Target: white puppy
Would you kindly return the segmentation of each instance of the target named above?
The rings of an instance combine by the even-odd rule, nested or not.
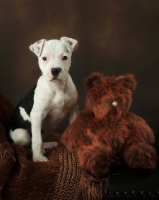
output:
[[[63,37],[58,40],[48,40],[42,39],[29,47],[38,57],[38,61],[42,74],[38,80],[37,84],[19,103],[10,119],[9,128],[9,138],[12,142],[23,145],[28,145],[32,143],[33,161],[49,161],[43,154],[43,148],[50,148],[58,144],[54,142],[43,145],[42,140],[42,132],[45,135],[51,133],[55,128],[60,121],[69,113],[69,122],[71,123],[76,117],[78,113],[78,109],[77,102],[78,96],[76,88],[68,72],[71,64],[71,56],[73,51],[77,48],[78,44],[77,40],[71,38]]]

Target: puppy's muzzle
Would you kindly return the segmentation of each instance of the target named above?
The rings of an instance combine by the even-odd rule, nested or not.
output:
[[[61,71],[61,68],[57,67],[59,68],[52,68],[51,70],[51,74],[54,76],[58,76]]]

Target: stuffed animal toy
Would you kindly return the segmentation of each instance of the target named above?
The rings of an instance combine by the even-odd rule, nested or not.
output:
[[[95,72],[85,79],[85,83],[87,87],[88,91],[86,98],[86,106],[84,110],[80,112],[78,116],[72,124],[67,127],[63,134],[62,139],[66,147],[71,151],[75,151],[77,154],[79,162],[79,166],[89,171],[97,176],[102,176],[107,173],[109,173],[110,168],[117,157],[124,160],[127,165],[132,168],[137,168],[154,169],[156,164],[156,151],[153,146],[155,140],[154,133],[145,121],[145,120],[129,111],[132,101],[132,92],[136,87],[136,81],[134,75],[128,74],[124,76],[112,77],[105,77],[102,73]]]

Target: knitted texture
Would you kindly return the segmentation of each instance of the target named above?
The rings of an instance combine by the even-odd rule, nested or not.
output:
[[[20,145],[11,144],[7,142],[6,138],[5,133],[6,128],[9,117],[13,111],[13,107],[11,103],[0,93],[1,102],[0,103],[0,200],[30,200],[34,199],[41,200],[79,200],[98,200],[102,199],[102,180],[95,177],[91,174],[78,167],[78,160],[76,154],[68,152],[62,143],[60,134],[51,134],[47,137],[46,141],[57,141],[59,145],[57,147],[50,149],[46,151],[46,155],[50,162],[32,162],[32,155],[31,151],[27,150]]]

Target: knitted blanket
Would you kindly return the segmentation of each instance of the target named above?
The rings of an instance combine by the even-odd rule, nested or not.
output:
[[[11,144],[7,142],[6,135],[6,127],[10,116],[14,109],[13,105],[10,102],[0,91],[0,200],[30,200],[34,199],[41,200],[78,200],[76,199],[85,200],[98,200],[102,199],[102,180],[95,177],[91,174],[78,167],[78,160],[75,154],[68,152],[62,143],[60,134],[50,134],[46,140],[47,141],[56,141],[60,144],[56,147],[46,151],[46,155],[49,159],[49,162],[39,163],[41,162],[32,162],[32,152],[27,150],[20,145]]]

